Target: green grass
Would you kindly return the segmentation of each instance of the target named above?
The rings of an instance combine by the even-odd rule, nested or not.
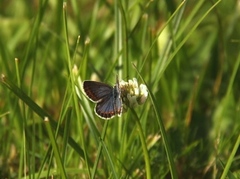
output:
[[[0,1],[0,78],[0,178],[152,178],[240,178],[240,154],[239,156],[240,130],[240,45],[239,6],[237,1],[183,1],[111,1],[67,1],[67,5],[60,1],[34,1],[28,2],[20,1]],[[141,106],[127,111],[120,118],[116,117],[108,121],[98,118],[93,111],[95,105],[85,97],[81,90],[82,80],[98,80],[114,86],[116,75],[126,81],[135,77],[139,82],[147,85],[149,92],[148,100]]]

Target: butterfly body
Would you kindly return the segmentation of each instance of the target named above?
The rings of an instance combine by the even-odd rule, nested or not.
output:
[[[120,116],[122,112],[122,108],[121,91],[118,83],[112,87],[109,85],[104,83],[93,81],[84,81],[83,84],[83,88],[88,98],[95,103],[97,103],[95,107],[95,111],[98,116],[104,119],[110,119],[116,115]]]

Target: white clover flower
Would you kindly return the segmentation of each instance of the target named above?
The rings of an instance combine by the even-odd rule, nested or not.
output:
[[[121,95],[123,103],[128,107],[135,107],[142,104],[146,101],[148,94],[147,88],[146,85],[142,84],[138,85],[138,82],[136,78],[131,79],[133,80],[128,80],[128,82],[123,81],[120,81]]]
[[[146,85],[142,84],[140,86],[140,95],[141,97],[139,101],[139,104],[143,104],[146,100],[148,96],[148,93]]]

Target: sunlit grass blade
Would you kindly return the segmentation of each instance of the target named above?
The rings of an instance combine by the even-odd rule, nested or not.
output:
[[[64,167],[62,159],[59,151],[59,147],[58,147],[56,139],[55,139],[53,131],[49,122],[48,118],[46,118],[48,117],[44,118],[44,122],[47,130],[47,132],[49,136],[53,151],[54,157],[56,159],[56,163],[59,169],[61,174],[61,178],[67,178],[66,172]]]
[[[101,144],[103,148],[103,152],[104,152],[106,159],[107,160],[109,165],[111,169],[112,174],[111,172],[112,176],[113,174],[113,178],[118,179],[119,177],[116,172],[115,167],[115,166],[112,159],[113,159],[113,158],[109,152],[106,145],[105,144],[103,140],[100,140]]]
[[[186,42],[189,38],[199,25],[207,16],[221,1],[222,0],[218,0],[220,1],[215,2],[201,17],[197,22],[190,30],[188,33],[183,39],[176,47],[172,53],[171,53],[169,57],[166,61],[167,62],[163,64],[159,70],[157,67],[156,74],[153,76],[156,77],[161,77],[164,72],[172,61],[174,57],[181,48]],[[157,85],[157,81],[158,80],[154,81],[154,85],[152,86],[156,86]]]
[[[149,95],[153,108],[155,112],[157,122],[159,126],[159,127],[162,137],[165,149],[167,156],[168,159],[170,172],[173,179],[176,179],[177,177],[177,172],[176,167],[175,165],[173,156],[167,136],[163,122],[161,118],[161,116],[158,109],[157,101],[156,101],[154,96],[150,89],[142,77],[140,73],[136,68],[133,64],[139,76],[144,83],[146,85],[148,89]]]
[[[72,114],[72,108],[69,108],[66,115],[66,120],[65,124],[66,124],[64,128],[63,141],[62,157],[62,161],[64,165],[67,155],[68,155],[67,152],[68,138],[69,140],[70,132],[71,128],[70,125]]]
[[[224,168],[224,170],[221,176],[221,179],[223,179],[227,178],[228,174],[228,173],[233,162],[235,156],[240,144],[240,135],[239,135],[234,146],[232,151]]]
[[[178,52],[181,48],[186,42],[199,25],[207,16],[220,2],[221,1],[217,1],[214,5],[209,8],[204,15],[201,16],[201,17],[196,23],[190,30],[188,33],[178,45],[177,45],[172,53],[168,55],[169,54],[165,54],[164,57],[168,57],[168,59],[164,60],[164,64],[163,64],[158,68],[156,68],[155,73],[153,76],[156,77],[161,77],[164,72],[167,68],[173,59],[174,57]],[[158,84],[157,82],[159,81],[155,80],[154,82],[154,86]],[[170,48],[168,48],[168,53],[170,53]],[[200,6],[195,6],[198,7],[200,8]],[[200,3],[199,3],[200,5],[202,4]]]
[[[132,108],[131,111],[133,114],[135,118],[136,124],[137,122],[137,127],[139,132],[139,136],[141,141],[143,152],[143,153],[145,160],[146,173],[146,177],[147,179],[151,179],[152,173],[151,175],[150,162],[149,155],[146,142],[145,140],[146,138],[144,135],[142,127],[138,117],[136,113]]]
[[[81,126],[79,130],[80,134],[81,142],[81,144],[83,148],[82,152],[85,159],[86,164],[88,171],[89,178],[91,175],[89,163],[86,147],[84,136],[83,127],[82,129],[83,123],[78,107],[78,99],[75,90],[75,80],[73,70],[72,70],[74,65],[72,64],[70,54],[68,36],[68,31],[67,26],[68,28],[67,20],[67,16],[66,12],[67,8],[67,4],[65,1],[63,4],[63,20],[64,30],[65,44],[67,60],[67,65],[69,72],[71,91],[71,92],[73,95],[73,102],[75,109],[78,120],[79,118],[80,126]],[[85,54],[84,56],[86,56]]]
[[[2,74],[0,82],[6,87],[10,89],[13,93],[27,105],[28,105],[30,109],[31,109],[39,116],[43,119],[45,118],[43,117],[48,117],[49,119],[49,121],[53,128],[54,129],[56,130],[58,125],[46,111],[45,111],[39,106],[29,97],[19,88],[13,83],[5,77],[6,76]],[[74,148],[76,152],[78,152],[80,156],[84,158],[84,156],[83,151],[75,141],[70,137],[69,138],[69,144]],[[62,135],[63,135],[63,128],[62,130],[60,126],[59,130],[59,134]]]
[[[151,42],[151,46],[150,46],[144,59],[142,65],[139,69],[140,73],[145,64],[149,55],[150,55],[150,53],[152,50],[154,46],[157,42],[158,39],[162,32],[173,19],[177,13],[181,10],[182,6],[186,3],[185,2],[184,0],[178,7],[176,10],[167,21],[165,24],[158,33],[156,37],[154,38],[152,44]],[[157,69],[159,70],[158,67]]]

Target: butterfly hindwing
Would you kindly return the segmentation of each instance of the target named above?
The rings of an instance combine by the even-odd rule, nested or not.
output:
[[[115,115],[114,104],[112,100],[110,99],[106,99],[108,100],[104,100],[98,103],[97,104],[95,108],[95,110],[96,114],[103,118],[107,118],[106,119],[113,117]]]
[[[111,89],[113,90],[111,95],[108,99],[107,97],[102,99],[103,100],[98,103],[97,104],[95,108],[95,112],[101,117],[105,119],[109,119],[113,117],[117,114],[117,115],[121,115],[122,111],[122,103],[119,92],[118,92],[116,88]]]

